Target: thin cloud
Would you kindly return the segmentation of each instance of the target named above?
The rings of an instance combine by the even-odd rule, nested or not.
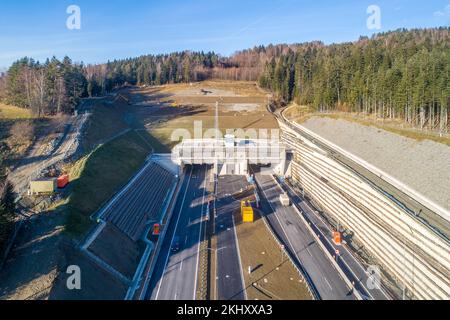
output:
[[[434,16],[437,17],[450,17],[450,4],[448,5],[442,10],[441,10],[434,12]]]

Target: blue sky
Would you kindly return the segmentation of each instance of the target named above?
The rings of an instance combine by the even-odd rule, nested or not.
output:
[[[375,31],[366,27],[368,5],[378,5],[381,10],[382,32],[403,27],[407,28],[445,26],[450,26],[450,0],[346,0],[339,1],[323,0],[177,0],[110,0],[106,1],[92,0],[22,0],[18,1],[0,1],[0,68],[6,67],[19,58],[27,55],[40,60],[54,55],[60,58],[68,54],[73,60],[88,63],[105,62],[109,59],[131,57],[151,53],[162,53],[185,50],[213,50],[224,55],[260,44],[281,43],[292,43],[319,40],[329,43],[357,40],[360,35],[372,35]],[[74,4],[81,8],[81,30],[70,30],[66,29],[67,7]]]

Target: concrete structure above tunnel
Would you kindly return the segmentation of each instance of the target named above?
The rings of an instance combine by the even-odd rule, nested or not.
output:
[[[214,165],[214,173],[219,176],[228,175],[249,175],[249,165],[259,165],[270,166],[273,171],[278,174],[284,174],[286,166],[286,148],[279,140],[257,139],[237,139],[231,135],[227,135],[221,139],[188,139],[183,141],[174,148],[172,154],[172,160],[182,167],[186,165],[204,165],[202,164]]]

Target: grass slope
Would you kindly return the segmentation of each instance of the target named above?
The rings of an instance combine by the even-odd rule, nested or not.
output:
[[[92,153],[77,163],[71,170],[71,179],[73,183],[72,193],[67,205],[68,211],[68,215],[66,227],[66,232],[72,235],[80,235],[84,233],[90,225],[89,216],[95,212],[128,182],[130,178],[138,171],[151,151],[151,149],[136,132],[132,131],[112,141],[95,149]]]
[[[28,109],[21,108],[0,103],[0,119],[16,120],[19,119],[29,119],[33,118],[31,111]]]
[[[123,108],[112,105],[108,105],[102,102],[98,102],[94,107],[92,116],[91,116],[87,125],[86,134],[83,138],[83,146],[86,150],[90,150],[114,136],[127,129],[128,127],[124,120],[124,116],[125,112]]]

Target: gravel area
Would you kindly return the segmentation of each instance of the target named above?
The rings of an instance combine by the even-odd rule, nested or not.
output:
[[[446,209],[450,209],[450,147],[428,140],[418,141],[398,135],[373,127],[363,125],[344,120],[337,120],[329,118],[314,117],[301,124],[305,127],[333,143],[374,165]]]
[[[202,96],[221,97],[233,97],[240,96],[235,93],[231,91],[212,88],[204,88],[192,87],[194,88],[187,89],[176,93],[177,96]]]
[[[233,104],[229,105],[226,105],[224,106],[225,112],[254,112],[258,111],[259,108],[260,110],[260,105],[258,104]]]

